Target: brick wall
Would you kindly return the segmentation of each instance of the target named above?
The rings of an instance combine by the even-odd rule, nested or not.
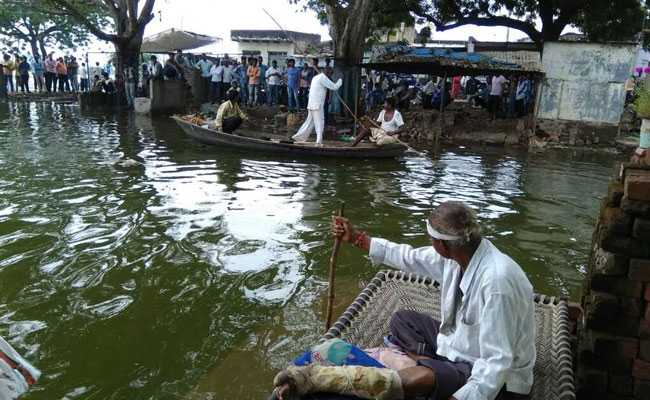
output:
[[[650,400],[650,168],[629,164],[625,164],[618,169],[615,179],[610,183],[608,194],[603,203],[598,224],[594,233],[582,304],[584,312],[580,326],[578,348],[578,375],[580,382],[579,398],[630,399]]]

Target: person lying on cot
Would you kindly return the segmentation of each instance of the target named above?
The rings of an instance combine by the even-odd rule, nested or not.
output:
[[[426,221],[426,231],[431,240],[431,246],[417,248],[372,237],[356,229],[348,219],[334,216],[332,231],[335,236],[368,252],[373,264],[385,264],[408,272],[430,277],[441,284],[441,322],[415,311],[399,311],[391,317],[388,344],[398,346],[410,355],[415,364],[401,369],[381,368],[357,365],[332,366],[313,363],[305,366],[293,365],[276,375],[274,395],[279,399],[285,400],[315,392],[334,393],[368,399],[406,399],[422,396],[438,400],[503,400],[528,398],[533,382],[533,368],[536,361],[534,300],[532,287],[519,265],[482,236],[476,215],[468,206],[460,202],[445,202],[438,206]]]
[[[354,142],[351,146],[354,147],[367,137],[379,146],[398,142],[397,138],[402,131],[404,123],[401,113],[395,107],[395,100],[392,98],[387,98],[384,103],[384,108],[380,113],[376,121],[379,125],[369,120],[362,121],[360,128],[360,132]]]
[[[230,88],[226,95],[226,101],[219,106],[214,123],[217,130],[227,133],[231,133],[238,129],[247,117],[240,108],[239,103],[239,91]]]

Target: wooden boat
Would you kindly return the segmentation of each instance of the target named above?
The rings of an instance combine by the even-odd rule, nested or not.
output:
[[[210,145],[221,145],[265,152],[266,154],[283,153],[299,156],[311,156],[353,158],[393,158],[399,156],[406,150],[405,146],[398,144],[380,146],[370,143],[362,143],[352,148],[349,143],[333,141],[324,141],[323,146],[318,148],[314,143],[289,143],[286,137],[270,134],[262,134],[244,130],[236,130],[237,134],[229,134],[192,123],[178,116],[171,116],[188,136],[202,143]]]

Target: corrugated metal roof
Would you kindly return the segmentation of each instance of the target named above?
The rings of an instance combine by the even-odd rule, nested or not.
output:
[[[264,41],[269,42],[305,42],[313,44],[319,44],[321,39],[320,35],[293,31],[273,30],[231,30],[231,39],[234,41],[255,41],[260,42]]]
[[[403,46],[388,46],[386,47],[376,47],[373,51],[370,61],[362,66],[369,68],[394,72],[400,72],[441,75],[478,75],[500,73],[533,72],[537,74],[540,70],[526,68],[519,64],[496,59],[480,53],[469,53],[450,49],[418,48]]]

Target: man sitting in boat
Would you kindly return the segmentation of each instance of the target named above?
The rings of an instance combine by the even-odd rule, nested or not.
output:
[[[489,240],[482,238],[476,216],[468,206],[459,202],[445,202],[436,208],[426,222],[426,230],[431,239],[432,246],[417,248],[373,237],[355,229],[348,219],[334,216],[333,235],[370,253],[370,261],[432,278],[441,284],[441,322],[414,311],[400,311],[391,316],[390,335],[385,339],[388,347],[397,346],[409,354],[415,365],[401,368],[377,368],[355,365],[349,358],[340,363],[322,363],[323,356],[306,366],[290,366],[276,376],[274,397],[287,400],[290,396],[316,392],[335,393],[369,399],[401,399],[421,396],[441,400],[455,399],[498,400],[527,398],[533,384],[533,369],[536,359],[533,290],[525,274],[517,263],[497,249]]]
[[[376,121],[382,125],[379,126],[371,121],[369,126],[361,125],[360,132],[351,147],[354,147],[367,137],[379,146],[396,143],[398,142],[397,138],[402,131],[404,123],[401,113],[395,107],[396,103],[394,98],[386,98],[383,109],[380,113]]]
[[[226,133],[231,133],[238,129],[242,123],[247,117],[240,108],[239,103],[239,91],[231,89],[226,94],[226,101],[219,106],[215,122],[216,129]]]

